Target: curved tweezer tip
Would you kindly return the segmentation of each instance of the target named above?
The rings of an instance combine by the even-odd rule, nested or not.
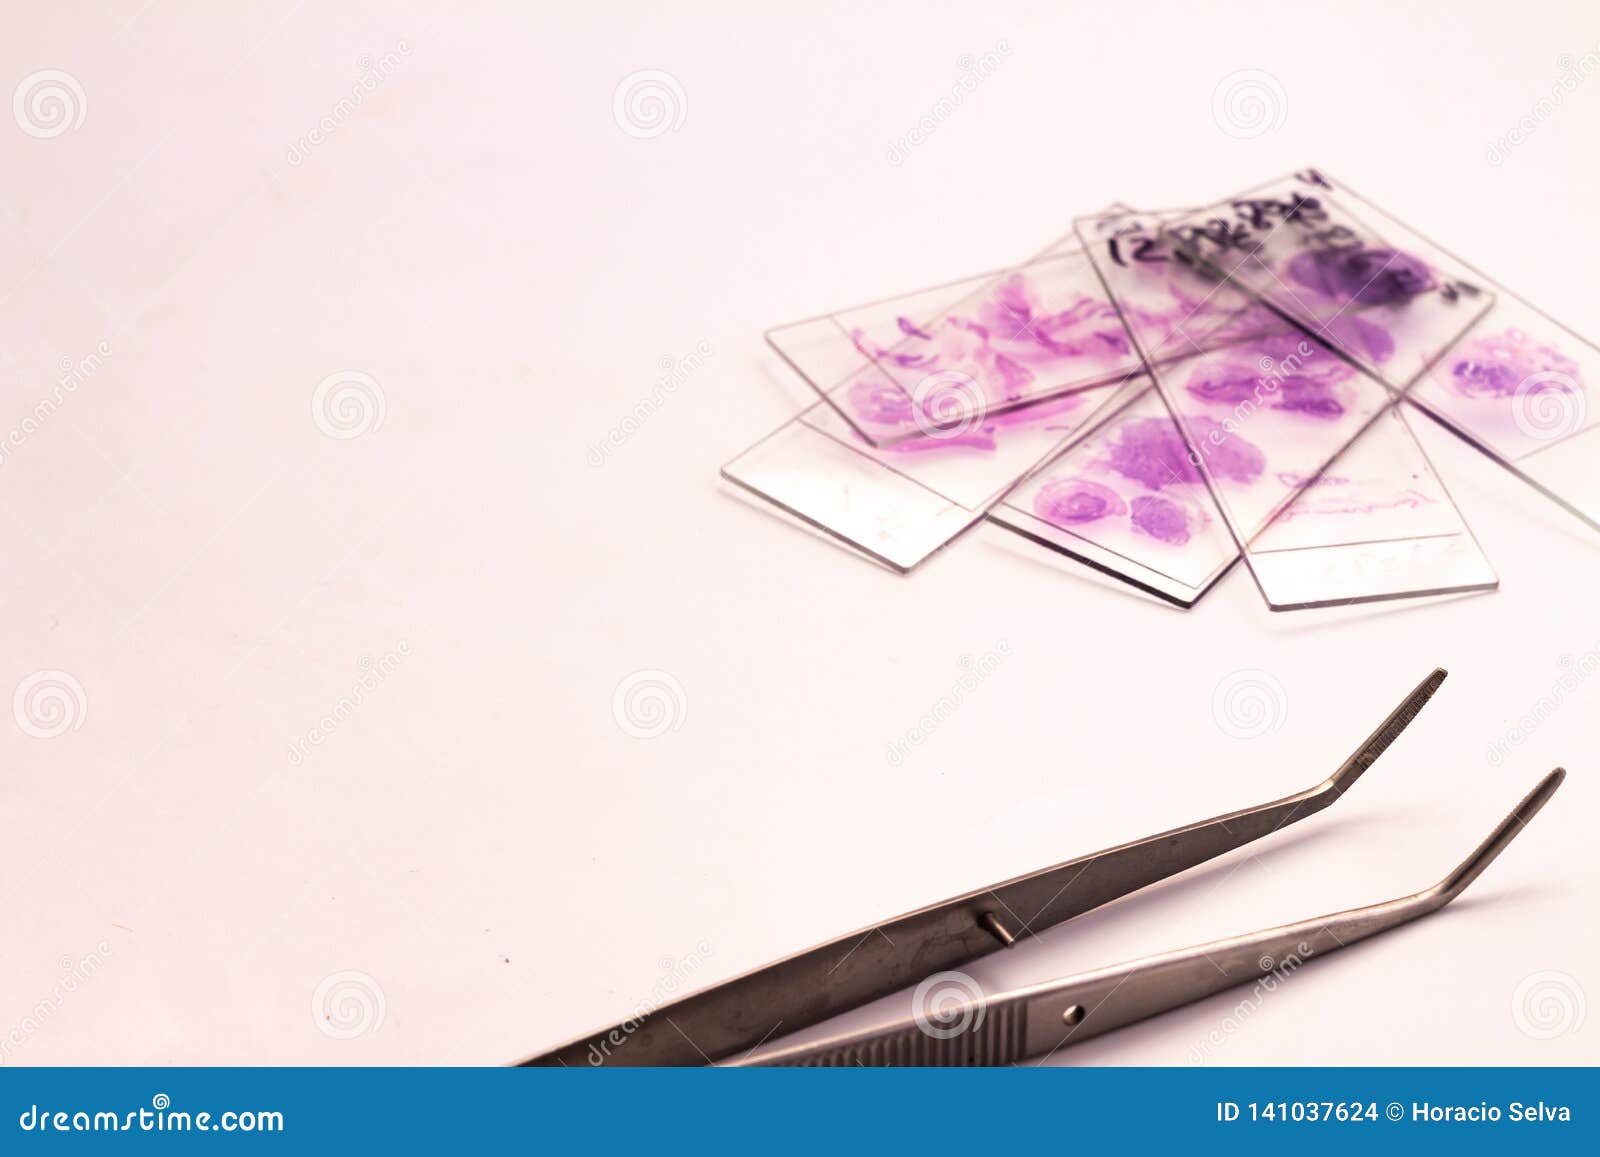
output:
[[[1440,666],[1426,677],[1328,779],[1323,786],[1341,794],[1369,768],[1419,713],[1447,677],[1447,671]]]
[[[1493,831],[1474,852],[1446,878],[1429,891],[1445,903],[1459,895],[1504,849],[1545,805],[1560,786],[1567,774],[1564,768],[1557,767],[1546,775],[1539,783]]]
[[[769,1051],[737,1062],[755,1064],[1000,1064],[1033,1053],[1055,1050],[1273,973],[1283,962],[1331,953],[1439,910],[1463,890],[1504,849],[1559,788],[1567,773],[1558,767],[1544,778],[1449,877],[1427,890],[1393,900],[1065,977],[1043,985],[987,995],[989,1014],[985,1030],[930,1039],[920,1011],[888,1027],[842,1035],[831,1040]]]

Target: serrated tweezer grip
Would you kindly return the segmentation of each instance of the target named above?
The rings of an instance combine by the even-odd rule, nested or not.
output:
[[[754,1066],[920,1065],[925,1066],[999,1065],[1038,1056],[1263,977],[1292,972],[1309,961],[1439,910],[1460,894],[1503,851],[1558,789],[1567,774],[1559,767],[1548,774],[1462,863],[1436,885],[1397,899],[1149,957],[986,998],[969,977],[963,980],[974,988],[967,1000],[936,1009],[919,988],[911,1015],[889,1025],[809,1043],[759,1050],[740,1064]]]
[[[529,1064],[589,1066],[702,1064],[741,1056],[767,1041],[817,1023],[971,961],[1303,820],[1337,801],[1420,710],[1446,676],[1441,668],[1422,681],[1332,776],[1297,794],[1130,842],[943,901],[813,947],[525,1061]],[[922,1047],[908,1040],[896,1048]]]
[[[799,1067],[896,1067],[1003,1066],[1022,1060],[1028,1055],[1027,1019],[1029,1010],[1025,1002],[1008,1002],[992,1007],[973,1005],[955,1012],[951,1026],[913,1021],[886,1031],[868,1033],[844,1043],[801,1049],[788,1060],[763,1060],[759,1053],[747,1062],[736,1062],[732,1067],[780,1065]]]

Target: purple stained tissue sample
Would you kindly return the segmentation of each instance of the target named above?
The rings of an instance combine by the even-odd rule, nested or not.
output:
[[[1288,263],[1288,274],[1291,280],[1325,297],[1341,302],[1355,302],[1368,305],[1390,304],[1411,298],[1431,287],[1432,279],[1428,266],[1413,256],[1392,248],[1359,246],[1347,248],[1322,248],[1298,254]]]
[[[1281,377],[1274,373],[1262,375],[1250,366],[1224,364],[1203,367],[1190,378],[1185,387],[1188,393],[1205,403],[1238,405],[1247,401],[1265,402],[1275,397],[1274,409],[1298,413],[1317,418],[1333,418],[1345,412],[1333,384],[1339,375],[1332,373],[1297,373]],[[1349,368],[1338,363],[1347,373]]]
[[[1473,339],[1465,345],[1451,367],[1451,382],[1457,392],[1469,397],[1499,398],[1512,396],[1523,382],[1535,375],[1542,375],[1537,384],[1540,391],[1557,390],[1565,394],[1580,388],[1578,365],[1553,347],[1534,340],[1521,330],[1512,328],[1499,333]]]
[[[1491,360],[1469,357],[1455,363],[1452,374],[1457,391],[1468,396],[1504,397],[1513,394],[1520,378],[1514,368],[1507,364]]]
[[[904,314],[895,316],[896,333],[889,343],[863,328],[852,329],[849,337],[861,355],[893,375],[896,369],[910,371],[923,381],[937,373],[954,374],[982,394],[974,401],[1014,403],[1037,391],[1039,376],[1066,373],[1073,358],[1127,356],[1132,352],[1121,319],[1109,302],[1075,293],[1068,308],[1055,311],[1047,307],[1045,295],[1033,281],[1018,272],[1002,279],[969,317],[953,312],[934,322],[921,323]],[[868,378],[851,386],[848,397],[863,421],[879,425],[907,427],[916,416],[908,401],[916,389],[907,381],[901,390]]]
[[[1375,364],[1381,364],[1393,355],[1395,350],[1394,338],[1388,329],[1367,319],[1351,314],[1341,314],[1330,321],[1324,328],[1333,343],[1350,352]]]
[[[1120,430],[1110,449],[1110,466],[1116,472],[1153,490],[1175,482],[1199,482],[1200,475],[1191,461],[1179,431],[1170,420],[1163,418],[1143,418],[1128,422]]]
[[[1015,273],[1000,283],[994,294],[979,307],[976,323],[951,317],[988,344],[991,338],[1040,348],[1028,351],[1028,356],[1071,357],[1094,355],[1126,354],[1131,351],[1122,322],[1108,302],[1078,294],[1068,308],[1052,313],[1044,310],[1040,292],[1030,279]]]
[[[1256,367],[1231,363],[1215,364],[1201,365],[1188,379],[1185,388],[1191,395],[1204,402],[1222,404],[1238,404],[1261,394],[1261,374]]]
[[[1213,475],[1239,483],[1251,483],[1265,470],[1265,456],[1259,447],[1235,433],[1229,432],[1224,425],[1205,417],[1190,417],[1187,422],[1203,457]]]
[[[1206,404],[1235,406],[1251,402],[1320,419],[1338,417],[1345,408],[1335,384],[1351,377],[1357,372],[1325,345],[1301,333],[1268,336],[1237,348],[1222,351],[1221,360],[1207,360],[1191,373],[1184,387],[1191,396]],[[1353,352],[1379,363],[1394,352],[1393,339],[1385,328],[1362,319],[1342,316],[1328,327],[1332,338]]]
[[[1013,400],[1020,396],[1025,388],[1034,381],[1034,373],[1003,354],[994,354],[992,366],[1001,388],[1003,399]]]
[[[1131,523],[1135,529],[1170,545],[1182,545],[1188,542],[1192,534],[1189,512],[1180,504],[1160,495],[1139,495],[1131,501]]]
[[[1334,418],[1344,413],[1344,406],[1328,382],[1319,378],[1293,376],[1282,379],[1277,392],[1279,400],[1276,408],[1319,418]]]
[[[1123,426],[1110,450],[1110,466],[1116,472],[1153,490],[1175,483],[1200,481],[1201,477],[1175,424],[1164,417],[1132,420]],[[1210,419],[1196,416],[1189,419],[1191,430],[1211,471],[1218,477],[1242,483],[1253,482],[1265,469],[1265,457],[1259,447]]]
[[[873,424],[887,426],[900,426],[910,423],[913,418],[912,400],[905,391],[894,385],[883,381],[869,378],[857,382],[851,386],[848,395],[853,407],[862,420]]]
[[[1036,514],[1047,522],[1063,527],[1091,522],[1110,516],[1127,514],[1128,508],[1121,496],[1105,485],[1080,478],[1053,480],[1044,485],[1035,497],[1033,505]]]
[[[897,317],[897,326],[901,332],[909,337],[914,337],[926,341],[933,341],[932,335],[917,325],[908,318],[902,315]]]
[[[1006,337],[1024,332],[1031,327],[1035,302],[1031,284],[1021,274],[1013,274],[1001,282],[992,297],[979,307],[979,322],[986,330],[997,330]]]

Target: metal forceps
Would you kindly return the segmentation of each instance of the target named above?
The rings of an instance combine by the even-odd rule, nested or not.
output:
[[[1564,769],[1552,770],[1459,866],[1435,885],[1401,898],[1082,973],[941,1009],[939,1024],[960,1023],[966,1031],[939,1031],[924,1014],[799,1045],[760,1047],[769,1041],[1014,944],[1021,935],[1053,926],[1305,819],[1337,801],[1410,723],[1447,676],[1436,668],[1326,780],[1300,793],[1105,850],[959,896],[809,949],[522,1062],[533,1065],[996,1065],[1046,1053],[1269,975],[1283,959],[1317,957],[1436,911],[1462,892],[1550,799],[1565,777]]]

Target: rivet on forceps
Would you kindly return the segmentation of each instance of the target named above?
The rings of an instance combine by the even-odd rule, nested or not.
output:
[[[992,911],[983,913],[980,919],[980,925],[993,934],[1004,946],[1008,948],[1014,945],[1017,939]]]

